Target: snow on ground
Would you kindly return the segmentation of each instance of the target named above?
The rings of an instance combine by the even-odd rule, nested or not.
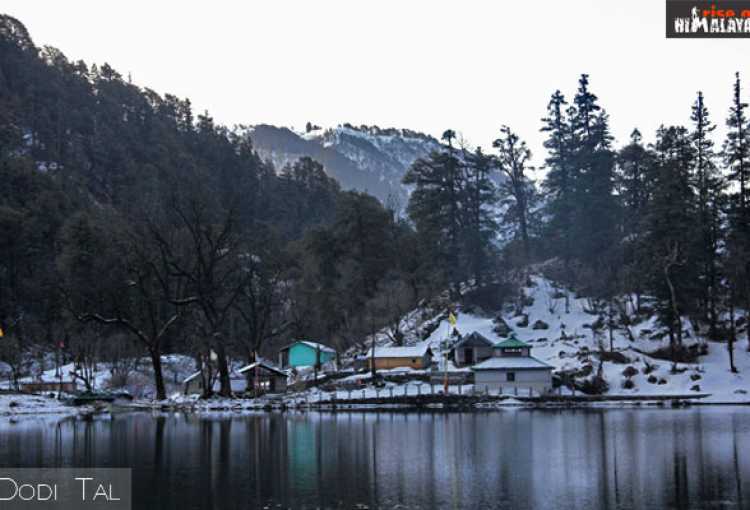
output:
[[[632,343],[624,331],[615,330],[613,346],[631,361],[625,364],[607,362],[603,363],[603,374],[609,385],[608,395],[686,395],[700,393],[711,393],[705,402],[750,402],[750,356],[744,339],[735,346],[735,362],[739,373],[730,373],[726,343],[708,342],[708,354],[699,358],[699,362],[694,364],[676,363],[677,373],[671,373],[673,363],[663,360],[653,359],[636,351],[651,352],[668,344],[667,339],[655,340],[650,338],[650,332],[657,331],[654,317],[630,327],[636,340]],[[579,299],[569,292],[570,311],[566,314],[564,297],[552,298],[563,295],[567,292],[557,288],[547,279],[534,275],[532,286],[525,289],[527,295],[533,299],[533,304],[525,307],[524,313],[528,315],[528,325],[521,328],[522,316],[504,312],[503,317],[518,339],[532,345],[532,356],[556,367],[556,371],[578,369],[591,362],[596,370],[600,362],[596,355],[579,356],[580,350],[600,351],[600,344],[609,351],[609,340],[606,334],[601,340],[595,339],[589,326],[597,320],[597,316],[587,312],[588,300],[584,298]],[[495,327],[492,318],[459,312],[456,327],[463,336],[476,331],[495,342],[505,340],[492,331]],[[452,327],[447,320],[442,320],[436,330],[422,344],[430,345],[437,358],[442,359],[441,344],[450,337]],[[629,365],[639,372],[631,378],[635,386],[625,390],[622,386],[627,378],[621,373]],[[532,329],[538,319],[549,325],[547,329]],[[696,341],[694,333],[685,341],[691,343]],[[646,363],[656,369],[647,374]],[[690,325],[684,320],[687,330]]]
[[[606,361],[602,364],[602,373],[609,386],[607,394],[622,396],[711,394],[702,402],[713,403],[750,403],[750,358],[745,337],[735,346],[735,363],[739,372],[734,374],[729,371],[726,344],[707,341],[708,353],[693,364],[677,363],[674,367],[671,362],[652,358],[643,354],[667,346],[667,339],[651,339],[652,332],[659,330],[652,317],[631,326],[634,342],[621,330],[615,331],[613,347],[628,360],[625,364]],[[432,370],[445,369],[442,348],[451,338],[452,328],[444,311],[418,308],[403,317],[403,328],[408,346],[430,347],[435,356],[436,366],[429,371],[404,368],[377,371],[381,376],[402,376],[399,383],[387,382],[379,390],[369,384],[370,373],[358,373],[336,380],[337,392],[322,392],[317,389],[254,400],[199,400],[194,396],[183,396],[181,383],[194,369],[194,359],[181,355],[167,355],[163,357],[165,382],[170,399],[162,404],[187,406],[200,410],[227,409],[240,410],[283,401],[287,406],[307,402],[381,397],[411,395],[442,391],[442,386],[412,381],[403,382],[403,376],[423,377]],[[588,311],[589,302],[555,286],[545,278],[533,276],[531,285],[524,290],[532,302],[522,310],[528,317],[528,326],[518,325],[526,319],[508,310],[501,314],[517,338],[530,344],[533,356],[555,367],[555,372],[578,371],[589,365],[596,371],[600,364],[597,351],[609,351],[609,338],[596,339],[589,325],[597,321],[597,316]],[[93,389],[125,389],[142,402],[153,397],[153,381],[150,362],[144,358],[130,373],[125,384],[114,386],[111,366],[100,364],[93,378]],[[10,395],[0,395],[0,414],[59,412],[61,406],[59,402],[41,397]],[[494,342],[505,340],[494,332],[496,325],[492,317],[458,311],[456,328],[463,336],[476,331]],[[21,381],[59,381],[56,368],[49,368]],[[380,347],[391,345],[391,340],[384,331],[376,335],[376,344]],[[635,373],[630,379],[633,387],[629,389],[622,387],[628,378],[622,372],[631,366]],[[75,367],[70,363],[62,367],[63,379],[70,380]],[[449,392],[466,394],[474,391],[471,386],[460,387],[452,385]],[[687,344],[699,341],[685,320],[685,330],[690,332]],[[311,379],[313,372],[301,370],[297,379]],[[449,362],[449,371],[470,371],[468,367],[456,368]],[[350,362],[356,353],[353,349],[342,357]],[[544,321],[546,329],[533,329],[536,321]],[[569,296],[570,310],[565,312],[565,294]],[[8,385],[7,379],[2,381],[0,389]],[[79,380],[79,389],[85,388]],[[324,370],[318,376],[325,377]]]
[[[133,364],[124,381],[120,378],[113,376],[113,367],[107,363],[99,363],[93,372],[90,383],[93,390],[123,390],[128,392],[136,398],[153,398],[154,394],[153,375],[151,360],[144,358]],[[176,391],[182,391],[182,381],[195,370],[195,360],[188,356],[176,354],[162,355],[163,374],[168,393]],[[56,383],[61,379],[66,382],[75,381],[78,391],[86,390],[85,384],[81,378],[74,375],[83,376],[84,370],[76,368],[75,363],[67,363],[58,369],[54,366],[28,376],[19,378],[19,383],[44,382]],[[13,383],[6,374],[0,382],[0,389],[13,389]]]
[[[19,394],[0,394],[0,416],[32,415],[43,414],[78,414],[83,408],[71,407],[56,399],[42,396]]]

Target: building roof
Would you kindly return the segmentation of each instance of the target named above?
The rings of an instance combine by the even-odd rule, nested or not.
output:
[[[194,372],[182,380],[183,384],[185,384],[197,378],[201,375],[201,371],[199,370]],[[233,369],[230,369],[230,380],[244,379],[239,372]]]
[[[511,336],[511,338],[501,342],[495,344],[494,348],[511,348],[515,349],[524,348],[531,348],[530,345],[517,339],[515,336]]]
[[[375,347],[374,351],[374,358],[410,358],[421,357],[431,351],[428,344],[421,344],[423,345],[409,346]]]
[[[286,377],[287,373],[263,361],[257,361],[239,369],[237,373],[243,374],[256,368],[256,367],[260,367],[266,370],[274,373],[278,375]]]
[[[470,345],[475,345],[482,344],[489,347],[493,346],[493,342],[484,336],[479,333],[475,331],[470,334],[465,336],[457,342],[454,346],[454,348],[469,344]]]
[[[492,357],[472,367],[472,370],[552,370],[554,367],[530,356],[512,357]]]
[[[318,349],[322,352],[326,352],[334,354],[336,353],[336,350],[326,345],[311,341],[303,340],[299,340],[301,341],[296,341],[280,349],[280,351],[288,350],[292,347],[297,344],[303,344],[314,349]]]
[[[189,382],[198,377],[201,373],[201,371],[197,371],[191,374],[183,380],[183,384],[185,384]]]

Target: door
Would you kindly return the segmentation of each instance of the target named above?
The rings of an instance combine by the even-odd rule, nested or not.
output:
[[[471,348],[465,348],[464,351],[464,363],[468,365],[470,365],[474,364],[474,350]]]

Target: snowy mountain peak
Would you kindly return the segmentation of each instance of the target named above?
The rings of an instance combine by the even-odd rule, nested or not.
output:
[[[263,158],[270,159],[278,169],[303,156],[308,156],[321,162],[328,173],[337,179],[345,189],[355,189],[369,192],[383,201],[395,200],[404,208],[408,198],[408,189],[401,182],[406,171],[415,160],[443,147],[439,141],[430,135],[406,129],[362,125],[358,127],[345,123],[332,128],[324,128],[308,123],[305,133],[299,133],[287,128],[265,125],[254,126],[249,133],[256,149]]]

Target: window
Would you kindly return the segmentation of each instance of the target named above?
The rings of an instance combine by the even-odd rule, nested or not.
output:
[[[506,375],[506,380],[509,382],[514,382],[515,380],[515,372],[507,372]]]

